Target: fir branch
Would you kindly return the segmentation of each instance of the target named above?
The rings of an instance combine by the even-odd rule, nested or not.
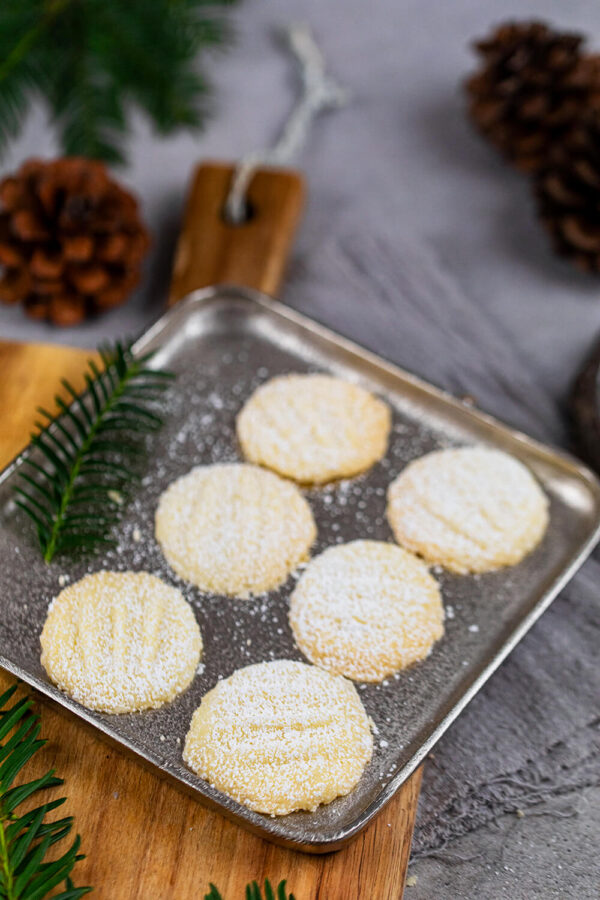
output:
[[[286,881],[282,880],[274,890],[268,879],[265,879],[264,886],[264,897],[257,882],[253,881],[245,887],[245,900],[295,900],[294,895],[286,892]],[[204,900],[223,900],[222,896],[214,884],[210,883],[210,893],[205,894]]]
[[[25,766],[47,741],[39,739],[40,725],[39,717],[32,711],[32,699],[24,698],[9,706],[17,687],[16,683],[0,696],[0,900],[41,900],[51,894],[55,900],[77,900],[90,891],[90,887],[75,888],[70,877],[76,862],[84,857],[78,853],[81,838],[77,835],[70,846],[60,857],[48,860],[48,852],[52,846],[67,837],[72,827],[72,816],[49,822],[45,820],[47,814],[65,803],[65,797],[52,800],[21,813],[18,807],[41,791],[60,786],[64,782],[50,770],[37,779],[14,786],[14,782]],[[62,883],[65,888],[58,893],[51,893]]]
[[[210,86],[201,65],[201,50],[219,48],[228,42],[229,30],[221,10],[235,0],[109,0],[11,0],[0,4],[0,151],[19,131],[29,100],[35,96],[45,99],[58,127],[64,152],[117,162],[123,160],[122,144],[127,131],[127,110],[134,102],[145,111],[159,132],[165,134],[181,127],[200,128],[209,110]]]
[[[120,517],[129,482],[133,480],[145,451],[144,436],[156,432],[163,423],[155,409],[172,376],[169,372],[147,367],[150,355],[135,359],[130,348],[117,342],[112,349],[101,348],[100,352],[105,368],[101,374],[92,361],[86,376],[87,391],[79,395],[67,380],[62,382],[71,405],[59,394],[54,398],[60,417],[53,416],[43,408],[37,408],[43,421],[35,422],[39,432],[32,434],[32,445],[37,450],[42,464],[30,455],[26,457],[19,473],[21,482],[15,489],[17,496],[16,503],[34,523],[45,561],[50,562],[56,553],[68,550],[88,550],[100,544],[111,543],[110,532]]]

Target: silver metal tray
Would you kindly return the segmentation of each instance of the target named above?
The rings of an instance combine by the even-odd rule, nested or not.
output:
[[[157,438],[146,477],[118,532],[118,546],[103,555],[83,561],[58,560],[47,566],[42,560],[29,523],[12,502],[12,488],[22,455],[0,476],[0,664],[89,723],[209,805],[271,840],[313,853],[339,848],[364,828],[390,798],[589,554],[600,533],[600,488],[594,476],[574,460],[504,426],[276,302],[252,292],[226,287],[197,291],[162,317],[135,345],[138,352],[159,347],[155,362],[175,370],[179,376],[169,396],[166,426]],[[519,457],[534,471],[551,500],[551,522],[543,543],[519,566],[482,576],[455,576],[438,571],[446,608],[446,633],[427,660],[378,685],[358,685],[360,695],[377,728],[373,758],[354,792],[312,813],[300,812],[276,819],[254,813],[210,787],[186,768],[180,755],[191,715],[208,689],[241,666],[271,658],[303,658],[294,645],[287,619],[287,600],[294,583],[293,577],[279,590],[246,602],[203,594],[172,575],[153,538],[153,518],[158,496],[170,481],[198,464],[239,459],[233,422],[240,407],[257,384],[278,373],[319,369],[361,382],[384,397],[393,409],[394,425],[387,457],[364,476],[307,492],[320,530],[314,554],[331,544],[361,537],[392,539],[385,517],[385,488],[408,461],[435,448],[477,442],[497,446]],[[188,691],[161,710],[116,716],[93,713],[73,702],[48,682],[39,660],[39,637],[48,604],[63,583],[104,567],[148,570],[179,586],[196,611],[205,644],[203,666]]]

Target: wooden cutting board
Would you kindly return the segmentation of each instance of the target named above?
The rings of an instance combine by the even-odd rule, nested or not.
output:
[[[31,778],[52,766],[64,780],[68,802],[61,814],[73,814],[86,859],[76,866],[75,884],[93,884],[97,900],[201,900],[212,881],[226,900],[243,900],[246,883],[268,877],[274,885],[284,877],[297,900],[398,900],[402,898],[421,777],[419,769],[371,825],[348,847],[332,855],[311,856],[278,847],[253,835],[203,806],[105,743],[84,725],[42,696],[36,695],[42,718],[42,734],[49,742],[29,766]],[[170,302],[174,302],[190,290],[220,280],[231,280],[276,293],[301,206],[302,186],[295,173],[273,173],[255,178],[251,190],[253,220],[235,230],[219,221],[216,238],[215,227],[231,171],[223,166],[200,167],[190,196],[177,256]],[[0,468],[27,444],[39,404],[49,408],[64,376],[78,388],[83,387],[82,371],[91,353],[57,345],[0,343]],[[13,680],[0,671],[0,692]]]

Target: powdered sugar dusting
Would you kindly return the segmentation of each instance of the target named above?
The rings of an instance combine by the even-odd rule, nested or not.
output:
[[[299,647],[311,661],[332,671],[360,681],[381,681],[386,676],[427,656],[433,644],[443,633],[443,610],[438,586],[423,563],[411,554],[390,543],[360,540],[328,549],[311,562],[291,596],[290,623]]]
[[[310,507],[294,485],[256,466],[230,463],[196,468],[170,485],[160,499],[156,515],[156,536],[169,562],[178,574],[205,590],[243,597],[277,587],[306,556],[316,536],[316,528]]]
[[[5,616],[0,624],[3,653],[30,674],[33,681],[52,694],[39,662],[39,636],[50,599],[59,591],[58,575],[69,575],[72,581],[99,569],[148,570],[177,587],[192,606],[205,642],[204,667],[182,694],[159,709],[121,716],[90,715],[104,730],[138,748],[145,756],[199,792],[239,815],[236,805],[193,774],[183,762],[174,734],[183,741],[193,713],[208,690],[241,666],[283,658],[301,659],[288,623],[288,598],[295,585],[294,575],[279,589],[249,600],[229,599],[194,587],[178,577],[168,565],[154,537],[154,517],[160,493],[194,466],[241,461],[242,455],[236,441],[235,419],[245,401],[262,382],[279,374],[320,369],[357,380],[357,371],[335,348],[313,345],[292,326],[256,314],[247,302],[219,300],[192,311],[180,329],[163,332],[159,363],[177,372],[177,381],[168,393],[164,429],[150,441],[151,451],[145,476],[135,488],[116,535],[118,546],[91,558],[62,558],[48,565],[42,561],[28,522],[14,507],[10,478],[0,488],[0,506],[4,516],[0,533],[0,554],[12,561],[0,575]],[[355,790],[312,813],[296,813],[268,825],[273,834],[299,841],[323,840],[353,824],[395,774],[411,760],[430,730],[488,662],[501,633],[509,633],[539,596],[540,579],[551,578],[573,545],[573,521],[581,521],[548,480],[543,481],[553,499],[551,526],[542,545],[516,568],[465,578],[439,568],[434,573],[455,616],[445,622],[447,638],[437,643],[426,660],[379,683],[360,684],[360,698],[389,747],[378,745]],[[467,420],[454,420],[450,410],[436,411],[425,397],[414,396],[399,382],[380,379],[366,363],[361,376],[370,390],[384,395],[394,415],[387,456],[361,476],[306,491],[319,531],[312,553],[316,555],[333,545],[367,537],[388,542],[394,539],[384,513],[386,487],[411,461],[433,450],[481,441],[483,432]],[[223,406],[218,411],[207,401],[212,392],[218,395]],[[247,811],[243,817],[260,827],[260,817]],[[466,629],[471,622],[480,625],[477,636]],[[142,541],[132,539],[136,526]]]
[[[233,798],[257,811],[274,815],[285,815],[297,809],[313,810],[352,790],[371,756],[373,745],[368,718],[351,682],[313,667],[289,659],[257,664],[237,671],[229,678],[220,682],[203,699],[193,718],[184,749],[184,758],[193,770]]]
[[[431,453],[411,463],[391,485],[388,494],[388,515],[397,540],[404,546],[458,573],[490,571],[499,567],[517,563],[539,543],[546,529],[548,521],[548,500],[530,472],[516,459],[501,451],[478,447],[467,447]]]
[[[86,577],[64,589],[51,603],[41,637],[42,651],[41,661],[51,679],[72,697],[89,708],[112,713],[121,713],[160,706],[188,686],[195,674],[202,648],[200,632],[192,611],[178,590],[147,573],[119,573],[102,571]]]
[[[238,416],[237,431],[241,445],[247,458],[303,483],[323,483],[339,477],[354,475],[368,468],[385,454],[390,426],[390,411],[386,404],[361,387],[344,380],[321,374],[292,374],[273,378],[253,393]]]

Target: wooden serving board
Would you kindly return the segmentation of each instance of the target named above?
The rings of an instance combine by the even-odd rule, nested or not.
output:
[[[403,891],[421,779],[420,770],[414,774],[374,822],[351,845],[335,854],[311,856],[271,845],[206,808],[110,746],[52,702],[36,694],[42,717],[42,734],[49,742],[28,767],[29,778],[53,766],[64,780],[68,802],[60,815],[73,814],[86,859],[76,866],[75,884],[93,884],[97,900],[201,900],[212,881],[226,900],[243,900],[246,883],[268,877],[274,885],[285,877],[297,900],[400,900]],[[222,166],[204,166],[197,171],[177,255],[170,303],[191,290],[215,281],[233,280],[272,292],[277,291],[302,202],[302,185],[296,173],[260,173],[251,184],[250,199],[254,218],[235,229],[220,222],[219,213],[232,170]],[[67,377],[78,389],[83,387],[82,372],[91,353],[60,346],[0,342],[0,468],[27,444],[38,404],[53,409],[52,397],[60,388],[60,377]],[[13,680],[0,670],[0,692]]]

